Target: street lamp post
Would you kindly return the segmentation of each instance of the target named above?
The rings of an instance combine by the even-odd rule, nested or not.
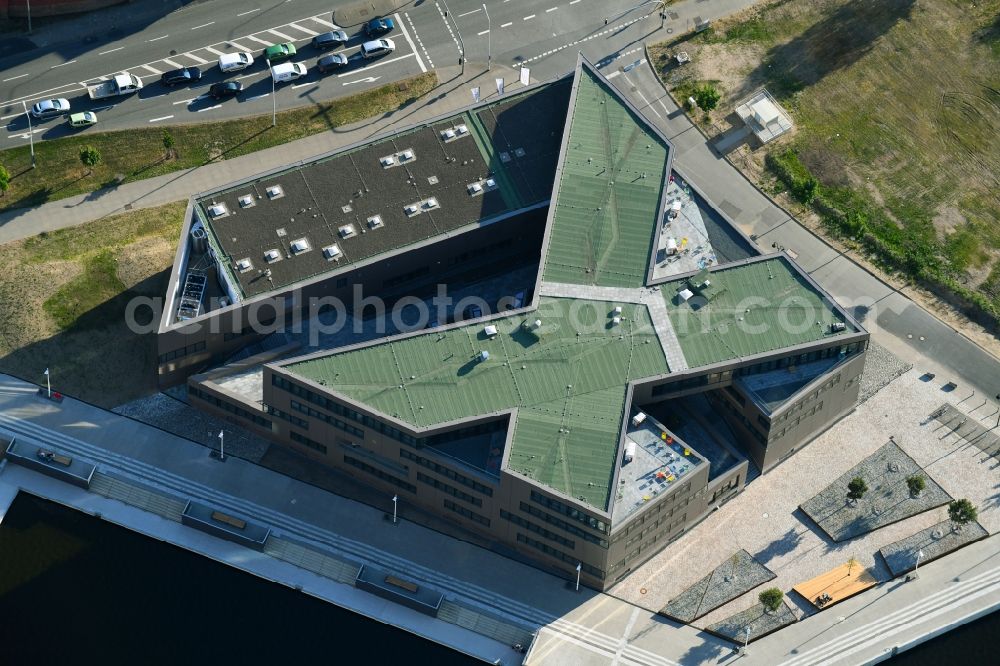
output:
[[[31,35],[32,33],[31,9],[30,4],[30,0],[27,0],[26,4],[27,4],[28,31],[28,34]]]
[[[398,495],[394,494],[392,499],[393,505],[393,524],[397,524],[397,515]]]
[[[33,131],[31,119],[31,115],[28,111],[24,100],[22,103],[28,123],[29,131],[29,138],[31,161],[31,167],[33,170],[36,166],[36,161],[35,152],[33,146]]]
[[[749,624],[745,628],[745,634],[744,643],[742,649],[741,654],[746,655],[748,654],[748,648],[747,648],[751,631]]]
[[[466,50],[463,37],[457,22],[453,19],[456,31],[460,44],[460,50],[461,52],[460,57],[461,73],[464,77],[464,70],[466,59]],[[449,16],[450,12],[446,0],[441,0],[445,8],[445,16]]]
[[[225,461],[224,446],[224,431],[220,430],[218,437],[220,441],[220,461]]]
[[[998,415],[997,424],[993,427],[996,428],[1000,427],[1000,411],[998,411]],[[999,392],[996,396],[997,401],[1000,402],[1000,394]]]
[[[582,563],[578,563],[576,567],[576,574],[577,574],[576,578],[575,591],[579,592],[581,571],[582,567]]]
[[[924,556],[923,550],[918,550],[915,562],[915,566],[912,578],[915,579],[918,577],[918,571],[919,563],[920,559]]]
[[[487,8],[485,3],[483,3],[483,9],[487,19],[488,23],[488,28],[487,32],[488,38],[488,71],[492,70],[491,69],[491,20],[488,13]]]
[[[50,400],[52,396],[51,388],[50,375],[49,368],[45,368],[44,374],[46,378],[47,386],[47,395]]]

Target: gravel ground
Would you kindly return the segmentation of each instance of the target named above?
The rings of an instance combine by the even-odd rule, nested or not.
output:
[[[970,523],[962,527],[961,531],[955,531],[954,526],[949,519],[920,531],[911,536],[883,547],[880,551],[893,577],[897,577],[914,569],[918,552],[922,552],[921,564],[925,564],[969,544],[988,536],[988,532],[977,522]]]
[[[741,645],[747,637],[746,628],[750,628],[749,643],[797,621],[794,611],[783,601],[781,606],[773,613],[767,613],[763,605],[759,603],[707,627],[707,630],[726,637]]]
[[[920,382],[920,371],[911,370],[893,381],[805,448],[767,474],[756,479],[739,494],[612,589],[611,593],[654,612],[661,608],[680,591],[702,579],[726,559],[723,554],[745,549],[777,575],[771,585],[785,590],[855,558],[880,581],[891,580],[891,573],[877,553],[879,549],[947,519],[947,509],[942,507],[919,514],[844,543],[836,543],[816,528],[797,508],[833,478],[837,478],[877,450],[893,434],[896,443],[952,497],[967,498],[979,508],[979,523],[992,534],[1000,529],[1000,497],[997,493],[998,472],[978,448],[959,437],[928,416],[944,402],[956,405],[965,395],[943,392],[939,382]],[[703,628],[759,603],[753,590],[698,619],[695,625]],[[957,406],[967,413],[977,405],[967,402]],[[800,614],[811,615],[816,609],[798,608]],[[823,479],[817,482],[816,469],[824,470]]]
[[[859,392],[859,404],[866,401],[891,382],[912,369],[912,365],[901,360],[884,347],[871,340],[866,355],[866,359]]]
[[[266,440],[240,427],[208,414],[164,393],[156,393],[113,408],[114,412],[140,421],[214,449],[218,449],[219,443],[218,433],[223,430],[226,456],[232,455],[258,464],[271,443]]]
[[[935,481],[895,444],[890,442],[840,477],[818,494],[802,504],[800,508],[834,541],[841,542],[948,503],[952,499]],[[863,479],[869,488],[863,497],[855,502],[847,501],[848,483],[856,477]],[[905,480],[914,474],[925,477],[926,487],[918,496],[911,495]]]
[[[729,557],[706,576],[674,598],[659,613],[679,621],[689,623],[716,608],[740,596],[763,583],[775,578],[775,574],[758,562],[746,551],[741,549]]]

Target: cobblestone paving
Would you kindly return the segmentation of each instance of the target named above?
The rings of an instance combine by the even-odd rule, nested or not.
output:
[[[845,541],[887,525],[948,503],[952,499],[935,481],[895,444],[890,442],[841,476],[818,494],[802,504],[800,508],[835,542]],[[862,498],[853,502],[847,500],[848,484],[856,477],[866,481],[868,490]],[[912,475],[924,476],[927,488],[917,496],[911,495],[905,480]]]
[[[797,621],[794,611],[783,601],[781,606],[773,613],[766,612],[763,604],[759,603],[707,627],[705,629],[729,638],[741,646],[747,637],[747,630],[749,626],[749,643]]]
[[[266,440],[244,429],[201,411],[173,397],[160,393],[156,393],[119,406],[111,411],[129,417],[201,444],[212,449],[219,449],[219,431],[224,431],[225,452],[227,457],[231,455],[259,464],[270,443]]]
[[[660,612],[673,619],[683,622],[691,622],[721,605],[774,578],[775,574],[755,560],[746,550],[740,550],[732,555],[709,574],[671,600]]]
[[[912,364],[907,363],[897,357],[884,347],[871,340],[866,355],[865,367],[861,380],[859,395],[859,404],[866,401],[891,382],[912,369]]]
[[[858,409],[772,471],[749,484],[746,489],[610,590],[613,594],[655,612],[683,590],[697,582],[726,560],[726,554],[744,548],[778,576],[769,585],[788,591],[797,584],[845,563],[852,556],[882,582],[892,577],[877,550],[947,519],[947,509],[942,507],[919,514],[844,543],[835,543],[813,526],[797,507],[823,487],[870,455],[894,435],[895,442],[952,497],[967,498],[979,508],[979,523],[992,534],[1000,530],[1000,501],[995,486],[1000,482],[995,459],[988,458],[977,448],[928,416],[944,402],[955,404],[967,396],[942,391],[941,382],[920,381],[921,371],[910,370],[860,405]],[[703,628],[759,603],[753,590],[698,619],[694,624]],[[989,404],[978,411],[967,401],[958,407],[975,417],[989,414]],[[799,615],[815,613],[815,608],[798,606],[794,597],[788,600]],[[825,471],[818,482],[816,469]]]
[[[950,520],[945,520],[906,538],[883,547],[880,552],[894,578],[913,570],[918,553],[922,553],[920,563],[922,565],[987,536],[988,532],[977,522],[967,524],[958,531]]]

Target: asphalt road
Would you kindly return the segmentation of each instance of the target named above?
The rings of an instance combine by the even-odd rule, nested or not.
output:
[[[536,81],[558,76],[572,68],[577,50],[590,45],[599,59],[629,44],[641,46],[641,39],[660,25],[657,17],[646,18],[653,5],[636,6],[639,1],[561,0],[425,0],[406,5],[393,15],[398,25],[390,36],[397,50],[379,60],[366,61],[360,57],[360,26],[344,27],[352,39],[340,50],[352,60],[342,72],[320,75],[313,65],[321,54],[310,46],[312,36],[336,28],[329,3],[319,0],[291,0],[258,6],[237,0],[213,0],[189,5],[125,28],[111,27],[98,34],[123,35],[118,39],[69,32],[45,47],[0,60],[0,118],[4,131],[0,147],[19,145],[29,139],[29,125],[23,109],[42,99],[68,98],[73,112],[87,110],[98,112],[100,129],[105,130],[241,117],[331,99],[439,67],[459,64],[464,53],[467,69],[479,71],[488,64],[507,81],[517,80],[521,64],[529,66]],[[260,53],[268,44],[293,42],[299,51],[292,61],[305,63],[311,70],[305,78],[274,88]],[[143,78],[144,88],[136,95],[90,101],[86,88],[122,70]],[[160,73],[184,66],[198,66],[206,73],[196,85],[167,88],[159,83]],[[221,53],[250,51],[258,61],[246,71],[225,75],[216,66]],[[36,141],[94,129],[70,130],[63,117],[30,124]],[[245,90],[240,98],[217,103],[206,94],[210,84],[224,80],[242,80]],[[751,3],[744,2],[714,2],[723,11]]]

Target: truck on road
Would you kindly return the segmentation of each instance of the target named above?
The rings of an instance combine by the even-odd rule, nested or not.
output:
[[[88,94],[91,99],[96,100],[122,95],[130,94],[138,92],[143,86],[141,79],[127,72],[123,72],[116,75],[111,79],[92,86],[88,86]]]

